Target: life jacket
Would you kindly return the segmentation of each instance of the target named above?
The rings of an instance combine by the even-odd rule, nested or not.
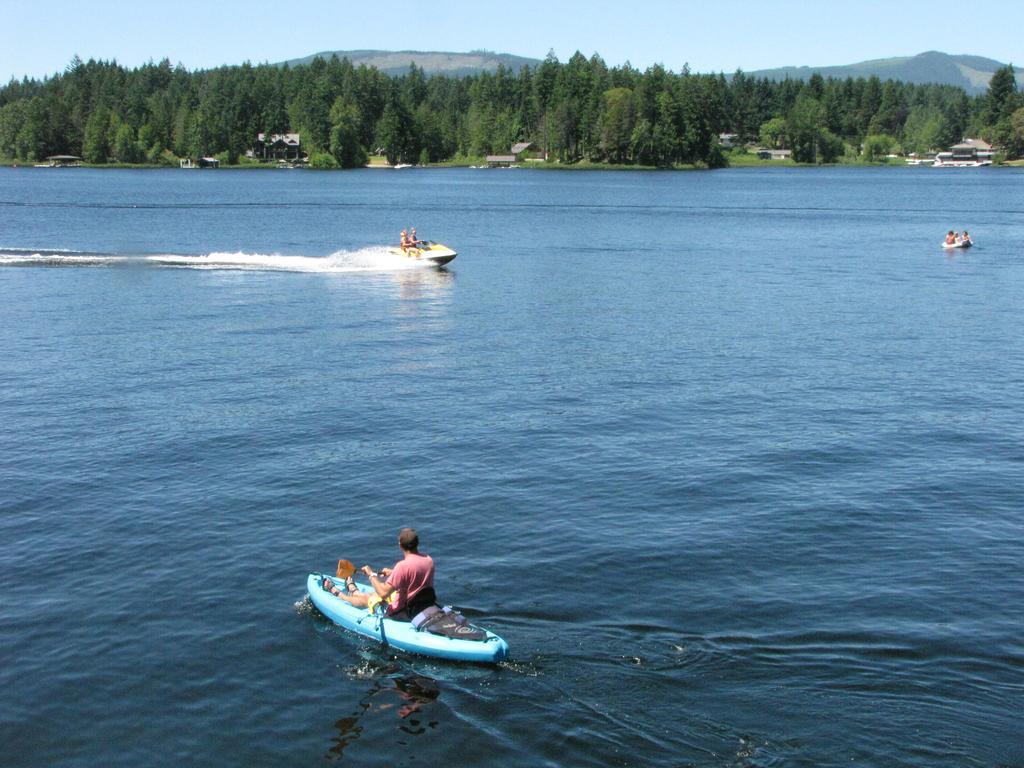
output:
[[[420,613],[430,606],[436,605],[436,594],[434,588],[429,586],[423,588],[410,597],[402,610],[411,618]]]

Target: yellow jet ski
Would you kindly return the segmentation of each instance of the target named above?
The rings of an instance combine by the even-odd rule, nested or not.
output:
[[[449,263],[457,256],[457,252],[442,244],[429,241],[419,241],[418,246],[405,249],[397,248],[390,248],[389,252],[396,255],[423,261],[427,261],[439,266]]]

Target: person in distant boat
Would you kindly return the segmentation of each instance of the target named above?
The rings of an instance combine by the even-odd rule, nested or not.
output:
[[[974,245],[969,235],[968,231],[964,230],[960,238],[960,244],[967,246]]]
[[[400,247],[404,252],[410,247],[410,243],[408,235],[406,230],[402,230],[400,236]]]
[[[947,234],[945,242],[946,245],[953,245],[957,244],[956,234],[953,230],[949,230]]]
[[[432,557],[418,553],[419,540],[417,532],[411,528],[404,528],[399,532],[398,541],[404,557],[391,568],[382,568],[379,575],[368,565],[364,565],[361,570],[369,579],[375,593],[365,593],[360,591],[351,577],[345,580],[344,589],[338,587],[329,576],[323,579],[323,588],[353,606],[374,610],[382,603],[386,604],[385,616],[400,621],[410,621],[415,615],[436,602],[436,594],[434,590],[434,563]]]

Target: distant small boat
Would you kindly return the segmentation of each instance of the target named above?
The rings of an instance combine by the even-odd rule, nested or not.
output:
[[[35,164],[35,167],[50,167],[54,168],[77,167],[81,165],[82,158],[77,156],[65,155],[54,155],[46,157],[46,163],[41,163]]]
[[[410,168],[414,166],[411,164],[404,163],[400,163],[393,166],[394,169],[399,169]]]
[[[943,242],[941,246],[945,249],[964,249],[972,247],[974,244],[972,240],[968,240],[966,241],[960,241],[953,243],[949,243]]]

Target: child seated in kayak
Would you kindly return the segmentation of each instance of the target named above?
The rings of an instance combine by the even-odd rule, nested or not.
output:
[[[965,246],[974,245],[968,233],[965,229],[959,239],[959,243]]]
[[[957,239],[956,234],[953,230],[949,230],[947,234],[945,242],[946,245],[953,245],[957,244]]]
[[[353,578],[349,576],[343,584],[344,590],[338,587],[330,577],[324,577],[322,585],[325,590],[356,607],[365,608],[372,612],[383,602],[383,598],[374,593],[365,593],[360,591]]]

